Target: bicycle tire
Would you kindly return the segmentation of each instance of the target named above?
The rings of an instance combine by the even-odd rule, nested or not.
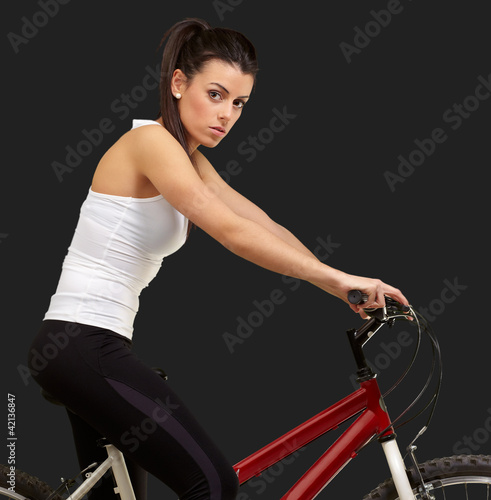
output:
[[[18,500],[46,500],[54,491],[45,483],[38,478],[30,475],[17,469],[15,471],[15,482],[14,491],[9,490],[9,478],[7,474],[10,472],[10,467],[0,464],[0,499],[7,498]],[[63,500],[62,496],[56,495],[52,500]]]
[[[449,457],[434,459],[418,465],[425,484],[429,488],[429,492],[437,499],[451,500],[455,498],[473,500],[474,498],[491,499],[491,456],[481,455],[457,455]],[[398,500],[398,496],[392,478],[382,483],[370,493],[363,498],[363,500]],[[415,489],[419,479],[414,466],[407,471],[416,499],[422,498]],[[481,496],[475,496],[478,492]]]

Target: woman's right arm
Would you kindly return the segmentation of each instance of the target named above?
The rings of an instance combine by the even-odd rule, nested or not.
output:
[[[369,295],[369,299],[365,307],[384,303],[384,294],[389,295],[404,303],[408,303],[400,291],[380,281],[349,275],[324,264],[314,257],[307,254],[292,246],[259,224],[237,214],[226,205],[215,192],[202,181],[180,144],[163,128],[154,126],[136,128],[126,135],[137,171],[149,179],[166,200],[191,221],[232,252],[239,256],[268,270],[310,282],[347,302],[347,294],[350,289],[360,289]],[[360,312],[360,308],[354,305],[355,312]]]

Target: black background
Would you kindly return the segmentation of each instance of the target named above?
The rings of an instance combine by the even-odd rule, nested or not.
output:
[[[491,406],[487,376],[489,349],[487,318],[488,279],[487,194],[491,100],[485,88],[478,108],[459,124],[444,119],[444,113],[476,93],[479,76],[491,80],[490,39],[486,2],[400,1],[397,14],[347,62],[339,44],[354,44],[355,28],[363,29],[388,2],[291,2],[237,1],[123,2],[69,1],[43,23],[41,2],[9,2],[2,15],[4,157],[1,178],[0,250],[2,293],[2,383],[4,444],[7,436],[7,393],[16,396],[16,466],[53,484],[79,471],[64,411],[42,400],[37,385],[25,375],[27,350],[54,292],[63,259],[99,158],[131,125],[132,118],[155,118],[159,91],[153,90],[126,116],[114,103],[143,83],[149,69],[159,65],[158,43],[165,30],[183,17],[197,17],[244,32],[257,47],[261,68],[255,93],[231,135],[216,150],[202,150],[220,172],[234,159],[241,171],[229,179],[233,187],[251,199],[313,250],[323,241],[337,243],[326,263],[350,273],[380,278],[400,288],[417,308],[432,306],[431,323],[442,344],[445,383],[431,428],[419,442],[420,460],[462,452],[490,453]],[[344,331],[361,323],[342,302],[303,282],[296,290],[279,276],[235,257],[198,229],[182,249],[168,258],[149,289],[144,290],[135,329],[135,350],[148,365],[165,367],[172,383],[233,464],[353,390],[353,366]],[[318,498],[360,498],[389,475],[380,448],[373,444],[346,468]],[[330,436],[242,488],[240,499],[278,499],[329,444]],[[383,332],[373,342],[371,360],[378,365],[382,388],[387,388],[405,366],[414,346],[396,348],[397,330]],[[240,316],[245,319],[277,288],[285,299],[232,354],[223,340],[224,332],[235,334]],[[66,146],[74,147],[106,117],[115,127],[72,171],[56,177],[52,162],[65,163]],[[383,173],[397,173],[399,154],[407,158],[416,147],[414,141],[427,139],[437,127],[443,129],[447,139],[391,189]],[[411,380],[386,400],[395,417],[413,398],[429,368],[427,348]],[[266,132],[275,110],[294,115],[282,131]],[[252,161],[239,146],[251,136],[267,139]],[[421,419],[398,432],[402,449],[425,421]],[[150,498],[175,498],[167,488],[151,478]],[[12,43],[13,33],[21,37],[26,21],[44,24],[21,43]],[[448,282],[460,284],[457,292],[445,291]],[[6,462],[7,449],[4,445],[0,462]]]

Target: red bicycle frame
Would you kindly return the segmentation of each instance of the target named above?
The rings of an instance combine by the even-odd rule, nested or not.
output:
[[[342,400],[308,420],[248,457],[234,465],[240,485],[327,432],[338,427],[343,422],[361,412],[361,414],[349,427],[297,482],[282,498],[282,500],[309,500],[315,497],[351,459],[355,457],[359,449],[371,438],[391,425],[376,379],[372,379],[361,383],[361,388]],[[390,435],[394,433],[390,428],[385,435]]]
[[[347,332],[358,367],[358,374],[361,387],[350,395],[336,403],[233,466],[241,485],[258,474],[327,432],[336,428],[345,421],[360,413],[361,414],[280,500],[310,500],[315,497],[373,436],[384,433],[379,439],[386,442],[396,438],[375,376],[368,366],[361,348],[383,323],[372,317],[360,330],[351,330]]]

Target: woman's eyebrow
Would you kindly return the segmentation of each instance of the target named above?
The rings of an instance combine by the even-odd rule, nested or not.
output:
[[[216,85],[223,89],[227,94],[231,94],[230,93],[224,86],[219,83],[215,82],[210,82],[211,84]],[[249,98],[248,94],[243,96],[238,96],[238,98]]]

